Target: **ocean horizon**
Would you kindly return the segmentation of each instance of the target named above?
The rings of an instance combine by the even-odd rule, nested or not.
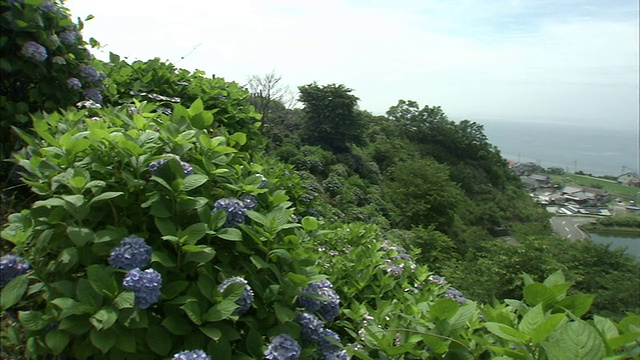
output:
[[[638,128],[626,130],[592,125],[557,123],[527,122],[518,122],[501,120],[476,121],[484,127],[484,132],[490,143],[498,147],[502,156],[508,160],[519,162],[533,162],[543,167],[559,167],[569,172],[581,171],[588,174],[617,176],[629,172],[639,172],[640,163],[639,152],[640,135],[638,133]]]

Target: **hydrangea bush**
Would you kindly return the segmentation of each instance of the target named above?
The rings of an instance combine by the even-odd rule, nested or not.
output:
[[[295,219],[288,196],[267,180],[261,165],[254,163],[250,154],[240,150],[247,138],[243,133],[229,133],[223,128],[201,129],[192,124],[206,112],[200,100],[187,108],[175,103],[170,116],[156,110],[156,104],[150,103],[98,109],[72,109],[57,113],[39,113],[33,117],[35,136],[16,128],[28,146],[13,159],[23,168],[23,180],[39,198],[30,208],[11,215],[2,235],[32,267],[17,286],[3,288],[3,308],[14,309],[25,332],[24,352],[28,358],[39,358],[48,354],[78,358],[160,358],[197,348],[221,360],[242,354],[251,358],[263,358],[271,338],[284,334],[300,340],[300,326],[293,320],[297,312],[296,300],[306,286],[323,279],[300,245],[306,231]],[[228,202],[242,208],[242,222],[228,208]]]
[[[43,110],[48,112],[77,103],[87,95],[95,101],[100,93],[102,76],[91,64],[93,59],[87,47],[90,42],[92,46],[97,46],[98,42],[91,38],[88,44],[82,37],[83,22],[79,19],[75,22],[71,19],[69,11],[56,0],[4,1],[0,2],[0,109],[0,131],[4,134],[9,134],[11,125],[29,128],[30,122],[29,113]],[[15,137],[5,136],[0,153],[2,160],[7,159],[16,146]],[[82,89],[88,92],[84,95]]]

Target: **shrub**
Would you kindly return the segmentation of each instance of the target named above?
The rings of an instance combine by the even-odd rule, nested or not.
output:
[[[0,1],[0,55],[0,131],[4,134],[9,134],[11,125],[26,128],[30,127],[29,114],[37,111],[51,111],[74,104],[85,97],[83,90],[88,91],[92,97],[96,97],[102,87],[103,75],[91,66],[92,57],[82,36],[83,22],[79,20],[76,24],[71,20],[69,11],[56,1],[42,0],[32,1]],[[10,153],[17,148],[16,137],[6,136],[0,149],[1,160],[8,158]],[[98,46],[97,40],[90,39],[91,46]],[[2,169],[3,176],[8,169]]]
[[[29,146],[14,157],[23,170],[23,179],[40,198],[30,208],[10,216],[1,236],[15,245],[14,251],[32,265],[28,273],[15,277],[2,290],[2,308],[16,310],[27,340],[22,351],[29,358],[40,358],[50,354],[75,358],[103,358],[136,359],[165,357],[189,349],[200,349],[223,360],[241,354],[253,358],[263,358],[269,338],[283,333],[299,339],[299,327],[294,321],[297,294],[308,284],[322,279],[300,248],[301,226],[294,221],[286,193],[271,186],[262,175],[246,172],[260,167],[252,162],[250,154],[239,150],[245,137],[221,128],[204,129],[193,126],[205,111],[198,100],[187,109],[176,103],[170,116],[154,110],[155,104],[140,103],[134,110],[129,106],[34,114],[35,137],[16,129]],[[243,219],[228,211],[220,199],[233,199],[242,205]]]

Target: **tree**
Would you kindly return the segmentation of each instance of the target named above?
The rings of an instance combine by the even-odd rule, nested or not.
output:
[[[338,153],[347,152],[350,144],[363,145],[364,123],[364,117],[356,109],[358,98],[351,94],[352,90],[343,85],[331,84],[320,87],[317,82],[299,87],[300,101],[304,103],[305,116],[302,126],[303,137],[310,145],[318,145]]]
[[[262,76],[254,75],[248,79],[247,87],[251,95],[250,102],[262,116],[262,122],[268,122],[270,115],[273,110],[280,111],[287,109],[291,109],[296,103],[295,97],[289,87],[281,84],[282,77],[273,71]]]

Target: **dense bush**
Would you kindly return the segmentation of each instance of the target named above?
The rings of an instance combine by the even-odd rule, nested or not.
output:
[[[2,0],[0,4],[0,131],[3,135],[3,141],[0,150],[1,160],[6,159],[12,151],[16,149],[16,137],[10,135],[10,126],[30,127],[30,113],[38,111],[53,111],[60,107],[72,105],[85,98],[100,102],[101,96],[100,92],[104,75],[91,66],[92,56],[81,33],[83,26],[82,21],[74,22],[70,17],[70,12],[55,1],[46,0],[14,1]],[[91,45],[97,45],[97,41],[90,39]],[[3,167],[2,176],[8,170]]]

